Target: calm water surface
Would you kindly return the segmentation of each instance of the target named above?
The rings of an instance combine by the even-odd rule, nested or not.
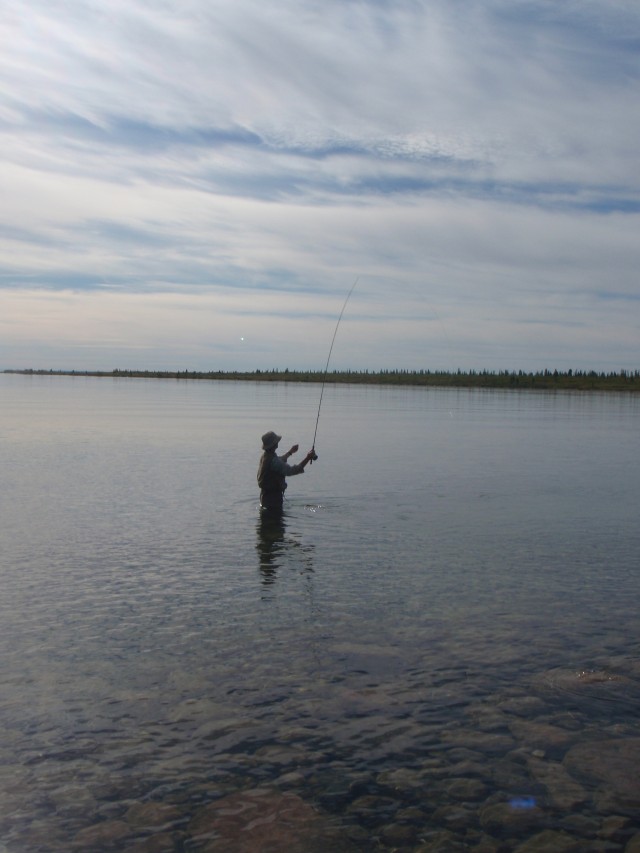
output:
[[[314,385],[74,378],[0,375],[0,580],[1,586],[0,851],[220,851],[525,850],[622,850],[640,831],[640,701],[638,533],[640,398],[615,394],[543,393],[330,386],[325,389],[317,443],[320,460],[290,482],[282,523],[260,518],[255,477],[262,433],[272,428],[305,451],[313,435],[320,388]]]

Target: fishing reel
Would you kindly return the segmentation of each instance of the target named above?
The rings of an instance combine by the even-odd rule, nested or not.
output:
[[[318,456],[315,451],[315,448],[312,448],[311,452],[312,454],[309,465],[310,464],[312,465],[314,461],[318,459]]]

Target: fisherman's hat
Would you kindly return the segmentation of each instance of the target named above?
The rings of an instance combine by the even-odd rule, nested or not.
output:
[[[268,450],[275,449],[281,440],[282,437],[278,435],[273,431],[269,431],[262,436],[262,445],[264,450]]]

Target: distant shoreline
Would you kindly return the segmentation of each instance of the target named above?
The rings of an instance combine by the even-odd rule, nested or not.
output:
[[[536,372],[516,371],[464,371],[396,370],[369,371],[365,370],[330,371],[325,375],[324,371],[279,369],[247,371],[168,371],[124,370],[102,371],[88,370],[4,369],[4,374],[114,378],[125,378],[278,382],[385,385],[427,387],[555,390],[640,392],[640,371],[601,372],[591,371],[553,371],[545,370]]]

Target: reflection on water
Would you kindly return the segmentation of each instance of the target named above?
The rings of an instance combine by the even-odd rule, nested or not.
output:
[[[298,479],[281,517],[258,513],[253,459],[230,470],[228,456],[246,457],[268,405],[295,417],[307,393],[312,417],[318,401],[307,389],[188,383],[112,383],[41,380],[14,388],[0,447],[3,476],[1,535],[0,852],[5,853],[107,853],[219,853],[421,851],[594,850],[621,853],[639,843],[640,677],[638,632],[637,405],[631,401],[520,395],[412,393],[354,388],[327,393],[327,414],[350,424],[359,437],[362,461],[340,459],[341,442],[327,448],[313,471]],[[376,441],[402,434],[401,453]],[[47,432],[45,412],[57,429]]]
[[[272,583],[276,580],[278,572],[283,566],[298,567],[298,571],[313,572],[313,545],[305,544],[291,533],[287,533],[287,516],[286,511],[260,509],[257,527],[257,537],[256,548],[258,553],[259,567],[263,583],[267,585]]]
[[[257,547],[259,558],[259,565],[264,584],[270,584],[275,580],[277,569],[281,566],[285,544],[285,532],[286,526],[283,512],[261,509],[257,529]]]

